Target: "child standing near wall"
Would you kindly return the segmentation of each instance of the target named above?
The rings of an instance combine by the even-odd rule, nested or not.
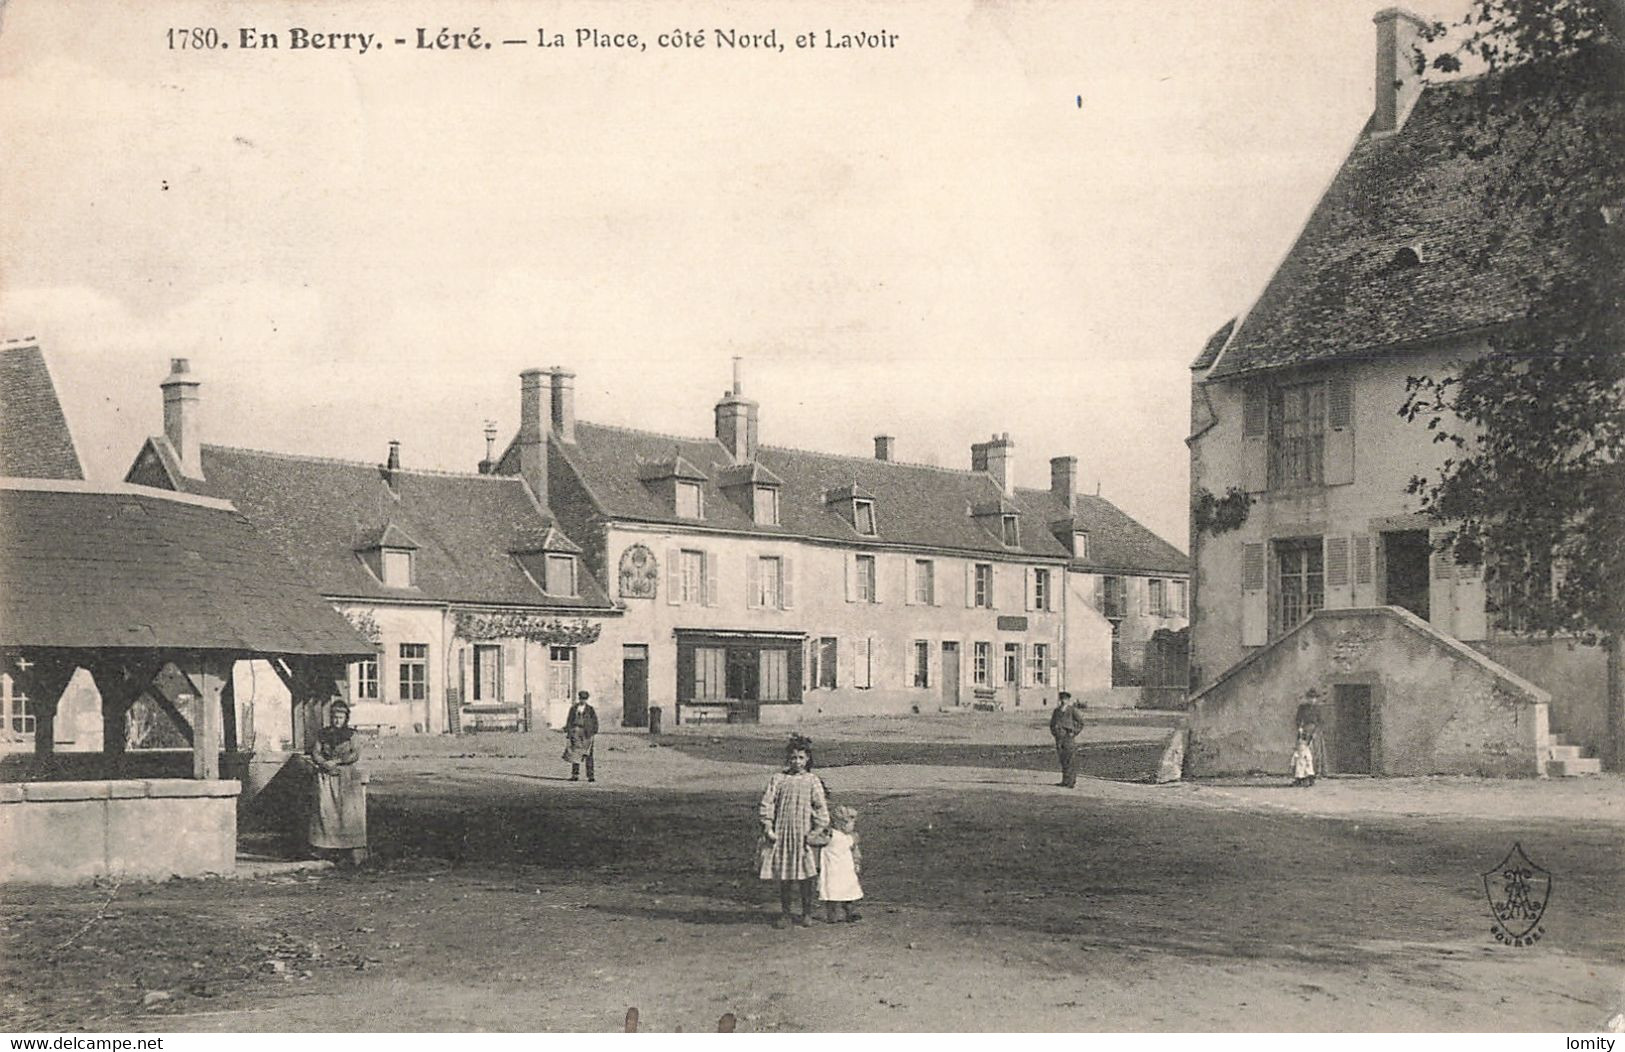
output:
[[[1306,728],[1299,728],[1296,745],[1292,758],[1293,786],[1298,787],[1313,786],[1315,779],[1314,761],[1309,732]]]

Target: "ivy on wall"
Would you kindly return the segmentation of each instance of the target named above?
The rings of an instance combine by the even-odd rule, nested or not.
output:
[[[483,613],[457,610],[454,614],[455,633],[458,638],[473,642],[518,638],[546,645],[573,646],[590,645],[598,640],[602,626],[580,618],[569,621],[537,615],[514,613]]]

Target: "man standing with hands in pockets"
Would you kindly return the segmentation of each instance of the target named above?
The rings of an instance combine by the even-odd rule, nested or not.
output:
[[[1076,735],[1082,730],[1082,718],[1073,703],[1071,693],[1063,691],[1059,694],[1057,704],[1050,721],[1050,730],[1055,740],[1061,773],[1060,786],[1072,788],[1076,783]]]

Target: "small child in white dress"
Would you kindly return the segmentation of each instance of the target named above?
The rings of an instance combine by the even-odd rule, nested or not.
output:
[[[1292,759],[1293,777],[1293,787],[1307,787],[1314,785],[1315,777],[1313,755],[1309,733],[1300,730]]]
[[[833,811],[829,843],[821,849],[818,880],[820,897],[825,903],[827,923],[836,923],[836,904],[840,903],[846,922],[857,922],[862,918],[855,905],[864,896],[859,881],[862,861],[858,835],[856,831],[857,811],[849,806],[840,806]]]

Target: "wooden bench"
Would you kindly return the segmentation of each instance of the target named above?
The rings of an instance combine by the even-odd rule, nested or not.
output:
[[[678,724],[691,723],[697,724],[714,723],[725,723],[730,721],[732,706],[724,702],[689,702],[677,704],[677,720]]]

